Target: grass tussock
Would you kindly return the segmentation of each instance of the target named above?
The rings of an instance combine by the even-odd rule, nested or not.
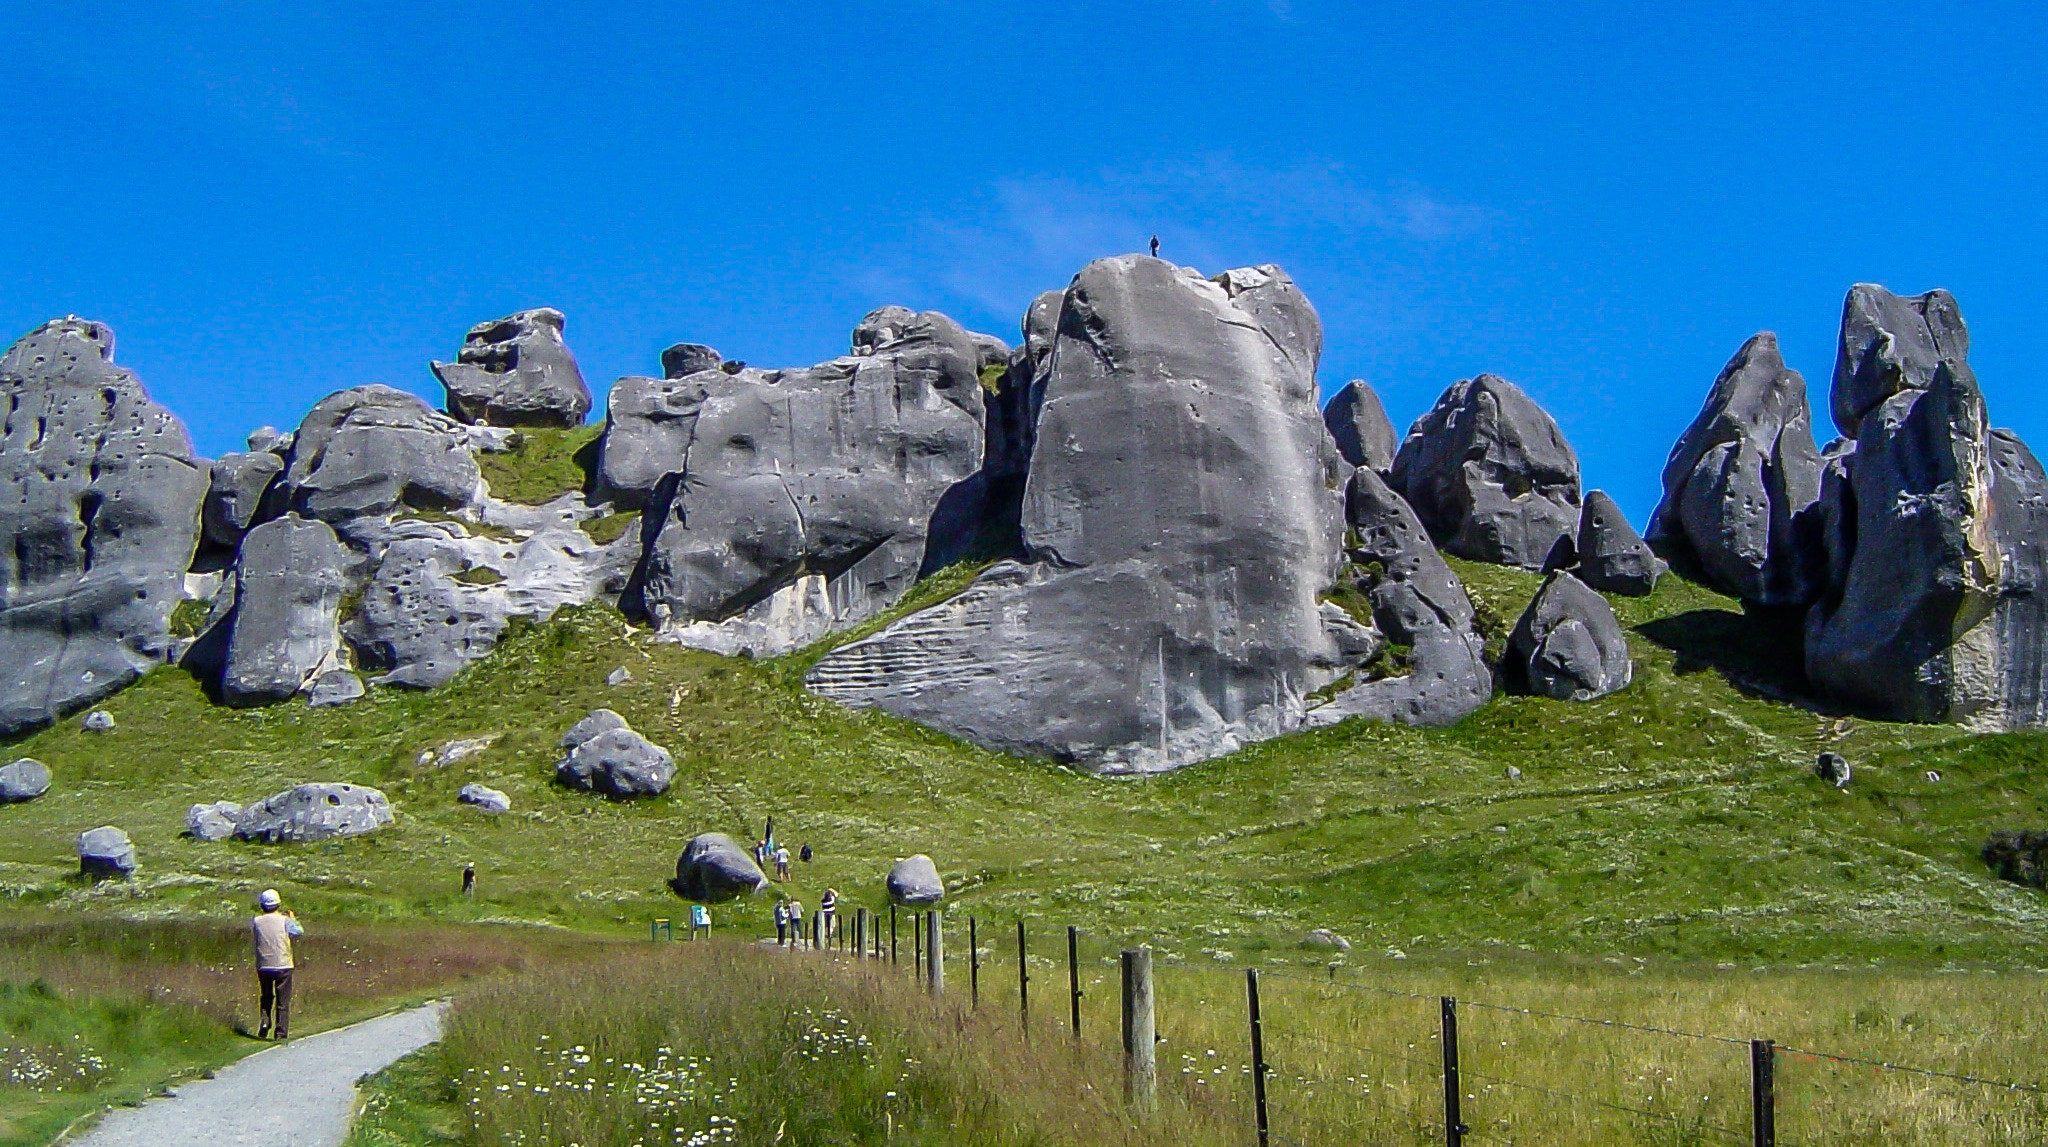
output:
[[[494,498],[523,505],[541,505],[561,495],[584,489],[589,476],[594,470],[602,422],[570,428],[522,428],[516,432],[510,451],[479,453],[478,466]]]

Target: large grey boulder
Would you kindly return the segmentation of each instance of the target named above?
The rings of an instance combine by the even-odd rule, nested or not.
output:
[[[132,874],[137,866],[135,850],[129,836],[122,830],[113,826],[102,826],[81,833],[77,839],[77,854],[79,858],[81,874],[92,879],[123,879]]]
[[[981,352],[967,333],[945,315],[895,308],[876,310],[854,331],[854,354],[802,370],[700,372],[679,380],[630,380],[614,402],[604,444],[604,485],[627,500],[660,470],[674,475],[646,494],[652,536],[636,575],[636,606],[673,641],[722,653],[778,654],[871,616],[893,604],[916,580],[926,558],[928,527],[943,495],[982,465],[984,393],[977,378]]]
[[[264,450],[246,453],[230,453],[215,461],[211,467],[209,487],[203,504],[202,521],[205,540],[212,545],[231,548],[239,544],[244,534],[258,521],[265,508],[266,496],[286,465],[279,454]]]
[[[1504,682],[1510,691],[1561,700],[1586,701],[1623,689],[1632,679],[1632,664],[1624,633],[1607,601],[1565,570],[1551,573],[1525,610],[1512,633],[1502,663]]]
[[[1667,566],[1633,528],[1616,503],[1602,490],[1589,491],[1582,508],[1575,549],[1578,563],[1574,571],[1579,580],[1592,589],[1634,597],[1649,596]]]
[[[1394,461],[1389,480],[1442,548],[1465,559],[1538,570],[1566,562],[1579,519],[1580,475],[1577,457],[1552,418],[1515,385],[1494,375],[1484,374],[1451,386],[1411,428]]]
[[[564,315],[553,308],[538,308],[477,325],[469,331],[455,363],[433,362],[431,368],[446,390],[448,412],[464,422],[504,427],[573,427],[581,424],[593,401],[572,354],[563,342]]]
[[[228,801],[192,804],[185,815],[186,833],[197,841],[215,843],[226,840],[234,835],[237,821],[243,810],[243,805]]]
[[[378,384],[339,391],[316,404],[295,435],[283,483],[289,491],[290,507],[303,515],[329,522],[348,537],[356,520],[379,518],[401,508],[449,511],[473,501],[481,486],[480,472],[461,425],[437,413],[415,396]]]
[[[1765,331],[1750,338],[1720,373],[1701,412],[1674,445],[1663,472],[1663,496],[1647,534],[1650,545],[1682,571],[1720,590],[1761,606],[1804,606],[1818,591],[1817,551],[1805,518],[1819,495],[1821,461],[1812,436],[1803,377],[1784,366],[1775,335]]]
[[[672,889],[684,898],[702,902],[718,902],[756,893],[767,886],[768,880],[750,855],[725,833],[703,833],[691,839],[679,857]]]
[[[238,839],[268,843],[306,843],[369,833],[393,823],[394,813],[384,793],[374,788],[343,783],[312,783],[299,785],[244,808],[236,818],[235,835]]]
[[[1338,452],[1350,466],[1372,469],[1383,477],[1390,474],[1399,444],[1395,431],[1376,392],[1364,380],[1353,380],[1335,394],[1323,408],[1323,419]]]
[[[1968,375],[1969,336],[1955,298],[1943,289],[1916,296],[1899,296],[1876,284],[1854,284],[1845,299],[1831,399],[1833,417],[1843,436],[1857,437],[1862,419],[1894,395],[1906,390],[1923,390],[1931,385],[1937,368],[1944,364],[1974,385],[1974,377]]]
[[[255,526],[242,541],[235,569],[237,588],[220,698],[230,706],[245,707],[275,703],[297,694],[333,658],[340,644],[336,616],[345,587],[345,572],[351,559],[330,526],[322,522],[289,515]]]
[[[45,323],[0,356],[0,522],[0,736],[42,726],[115,692],[170,655],[174,644],[167,627],[198,541],[200,507],[209,481],[179,420],[151,400],[134,374],[113,364],[114,334],[100,323],[70,318]]]
[[[1862,416],[1854,451],[1845,456],[1846,482],[1831,483],[1828,516],[1834,527],[1830,565],[1841,574],[1809,612],[1805,658],[1807,678],[1830,695],[1873,715],[1898,720],[1959,722],[1983,731],[2048,725],[2048,665],[2041,636],[2048,631],[2043,547],[2048,544],[2048,481],[2038,460],[2015,435],[1991,429],[1981,395],[1969,374],[1941,363],[1927,387],[1902,389]]]
[[[926,907],[939,903],[946,895],[943,882],[933,860],[923,853],[896,861],[887,875],[886,884],[887,895],[894,905],[909,907]]]
[[[1355,544],[1349,555],[1356,573],[1355,586],[1371,602],[1373,625],[1391,643],[1408,647],[1408,672],[1359,681],[1307,712],[1307,723],[1317,728],[1355,717],[1425,726],[1451,725],[1482,706],[1493,696],[1493,675],[1484,658],[1484,639],[1475,626],[1475,612],[1461,583],[1439,554],[1413,510],[1369,467],[1355,470],[1348,486],[1347,514]]]
[[[50,770],[42,762],[24,756],[0,768],[0,804],[26,802],[41,796],[48,790],[51,780]]]
[[[632,730],[621,716],[608,709],[598,709],[571,728],[559,742],[566,754],[556,765],[556,779],[566,786],[622,799],[655,796],[667,791],[675,777],[675,767],[670,753]]]
[[[1002,751],[1060,758],[1109,772],[1156,771],[1198,761],[1301,726],[1309,692],[1339,676],[1341,656],[1316,598],[1340,565],[1340,466],[1315,407],[1313,309],[1277,267],[1220,276],[1216,282],[1157,259],[1128,256],[1097,261],[1082,270],[1063,296],[1051,348],[1026,323],[1026,356],[1046,355],[1032,382],[1038,412],[1019,532],[1031,560],[997,562],[961,595],[824,656],[806,678],[813,691],[851,704],[878,707]]]

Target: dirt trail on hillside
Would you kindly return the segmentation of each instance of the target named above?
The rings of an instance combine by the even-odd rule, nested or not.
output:
[[[356,1080],[439,1038],[442,1004],[436,1003],[291,1041],[257,1053],[220,1070],[214,1078],[178,1085],[171,1097],[151,1099],[141,1107],[112,1111],[89,1133],[65,1142],[74,1147],[336,1147],[345,1138],[353,1114]]]

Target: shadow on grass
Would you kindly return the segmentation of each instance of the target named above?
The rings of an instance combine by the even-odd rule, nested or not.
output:
[[[1850,710],[1816,696],[1803,673],[1802,618],[1794,611],[1753,610],[1740,613],[1723,609],[1698,609],[1644,623],[1636,631],[1656,644],[1675,653],[1674,671],[1681,676],[1711,670],[1747,696],[1788,704],[1824,715],[1847,715]]]

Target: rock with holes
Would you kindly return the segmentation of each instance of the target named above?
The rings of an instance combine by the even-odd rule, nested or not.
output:
[[[621,716],[608,709],[598,709],[571,728],[559,742],[566,754],[556,765],[556,779],[566,786],[622,799],[655,796],[667,791],[675,776],[675,767],[670,753],[632,730]]]
[[[1026,324],[1026,358],[1044,356],[1032,372],[1032,450],[1018,531],[1029,560],[997,562],[960,595],[826,655],[809,672],[809,688],[849,704],[878,707],[1003,751],[1071,760],[1104,772],[1150,772],[1202,760],[1299,727],[1311,692],[1343,672],[1343,660],[1316,595],[1331,584],[1341,559],[1341,465],[1320,421],[1313,378],[1321,343],[1312,308],[1277,267],[1230,272],[1213,280],[1157,259],[1126,255],[1084,267],[1061,299],[1049,348],[1038,302]]]
[[[1383,477],[1390,474],[1399,445],[1394,429],[1376,392],[1364,380],[1353,380],[1335,394],[1324,407],[1323,418],[1337,451],[1350,466],[1372,469]]]
[[[200,842],[215,843],[226,840],[234,835],[238,819],[244,809],[242,805],[228,800],[190,805],[185,818],[186,834]]]
[[[1483,374],[1448,388],[1433,408],[1414,424],[1397,454],[1388,479],[1442,548],[1467,559],[1536,570],[1568,563],[1580,512],[1580,478],[1577,457],[1552,418],[1515,385],[1494,375]]]
[[[450,511],[475,501],[483,486],[477,464],[461,425],[409,394],[379,384],[339,391],[316,404],[294,436],[283,484],[291,508],[303,515],[331,523],[343,536],[368,545],[376,538],[362,534],[366,525],[400,509]]]
[[[1306,723],[1316,728],[1354,717],[1424,726],[1451,725],[1485,704],[1493,694],[1493,675],[1484,658],[1484,640],[1475,627],[1475,612],[1463,586],[1439,554],[1414,511],[1371,468],[1355,469],[1348,486],[1347,517],[1355,543],[1350,553],[1355,588],[1371,603],[1373,627],[1394,645],[1406,647],[1405,662],[1362,673],[1362,678],[1308,711]]]
[[[945,893],[944,884],[933,860],[923,853],[896,861],[886,877],[886,892],[892,904],[907,907],[929,907],[943,900]]]
[[[402,538],[391,543],[363,595],[358,611],[345,628],[360,667],[381,672],[374,683],[427,689],[447,683],[467,665],[489,654],[509,623],[509,609],[499,596],[488,592],[493,583],[457,580],[476,568],[467,549],[460,541],[442,534]]]
[[[0,578],[0,737],[48,724],[120,689],[174,652],[168,623],[198,542],[200,509],[209,481],[179,420],[150,399],[136,375],[113,364],[114,334],[102,324],[68,317],[46,323],[0,354]]]
[[[1510,691],[1561,700],[1586,701],[1626,688],[1632,677],[1632,662],[1623,630],[1606,600],[1567,571],[1554,571],[1549,575],[1520,618],[1510,638],[1502,663],[1504,683]]]
[[[1831,390],[1831,410],[1838,429],[1847,437],[1857,438],[1863,418],[1902,391],[1928,389],[1937,369],[1944,364],[1960,376],[1968,374],[1969,335],[1955,298],[1943,289],[1916,296],[1898,296],[1879,285],[1864,283],[1853,286],[1845,299],[1836,365]]]
[[[51,781],[50,770],[41,761],[24,757],[0,767],[0,803],[22,803],[38,798],[48,791]]]
[[[114,879],[125,879],[135,871],[137,865],[135,849],[127,833],[115,826],[102,826],[81,833],[77,839],[76,848],[82,875],[95,880]]]
[[[721,902],[756,893],[767,886],[768,880],[750,854],[725,833],[703,833],[690,839],[679,857],[671,889],[684,898],[701,902]]]
[[[1819,554],[1809,521],[1821,482],[1821,460],[1811,435],[1804,379],[1784,366],[1775,336],[1766,331],[1750,338],[1720,373],[1699,415],[1674,445],[1663,472],[1663,496],[1648,531],[1648,542],[1680,571],[1758,606],[1804,606],[1819,590]]]
[[[433,362],[431,368],[446,390],[446,410],[462,421],[501,427],[573,427],[581,424],[593,401],[574,358],[563,341],[564,315],[553,308],[538,308],[477,325],[469,331],[455,363]]]
[[[288,514],[253,528],[241,543],[235,568],[237,588],[220,691],[223,702],[235,707],[249,707],[275,703],[299,693],[334,658],[339,647],[337,613],[345,588],[350,558],[330,525]]]
[[[603,448],[604,486],[623,504],[642,497],[652,532],[628,600],[674,641],[723,653],[777,654],[871,616],[897,601],[926,565],[928,529],[942,497],[982,465],[984,392],[977,376],[982,353],[967,333],[945,315],[896,307],[871,313],[854,332],[853,354],[810,368],[776,371],[699,372],[677,380],[625,379],[614,391]]]
[[[458,802],[476,807],[482,811],[490,813],[503,813],[511,810],[511,801],[508,795],[499,790],[472,782],[462,786],[458,793]]]
[[[375,788],[343,783],[311,783],[298,785],[245,808],[236,819],[235,835],[238,839],[268,843],[306,843],[365,834],[392,824],[395,816],[385,794]]]
[[[1599,591],[1639,597],[1649,595],[1667,567],[1629,523],[1617,504],[1601,490],[1588,492],[1582,508],[1576,543],[1576,576],[1589,587]]]
[[[203,506],[202,519],[205,540],[212,545],[231,549],[239,544],[243,536],[259,519],[265,508],[266,497],[286,464],[279,454],[263,450],[246,453],[230,453],[215,461],[210,471],[210,483]]]

